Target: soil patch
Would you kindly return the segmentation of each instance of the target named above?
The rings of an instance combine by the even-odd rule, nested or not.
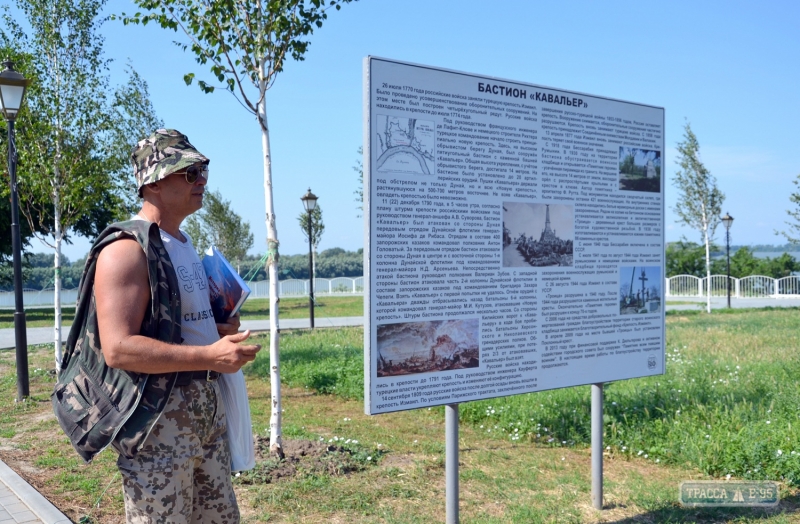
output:
[[[311,475],[347,476],[351,473],[364,470],[366,465],[356,452],[344,447],[323,442],[301,439],[283,440],[284,458],[280,459],[270,454],[270,442],[268,437],[256,436],[255,445],[256,465],[254,469],[241,474],[238,480],[243,484],[266,484],[284,481],[289,481]]]

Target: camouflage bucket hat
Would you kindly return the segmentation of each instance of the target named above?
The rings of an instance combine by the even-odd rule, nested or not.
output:
[[[158,129],[151,135],[137,144],[131,154],[131,161],[140,195],[142,186],[162,180],[169,175],[201,162],[207,164],[211,161],[196,150],[185,135],[174,129]]]

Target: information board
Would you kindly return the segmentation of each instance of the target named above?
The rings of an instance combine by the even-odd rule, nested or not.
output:
[[[365,341],[365,412],[373,414],[664,373],[664,108],[368,56],[364,63]]]

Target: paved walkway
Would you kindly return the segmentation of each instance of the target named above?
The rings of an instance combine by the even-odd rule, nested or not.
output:
[[[0,524],[16,524],[20,523],[39,524],[52,524],[71,523],[70,519],[62,513],[44,497],[4,463],[0,460]]]

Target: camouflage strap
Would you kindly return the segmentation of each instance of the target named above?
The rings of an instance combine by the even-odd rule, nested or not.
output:
[[[266,255],[267,266],[273,263],[277,264],[279,260],[279,254],[278,250],[279,242],[276,240],[268,239],[268,247]]]

